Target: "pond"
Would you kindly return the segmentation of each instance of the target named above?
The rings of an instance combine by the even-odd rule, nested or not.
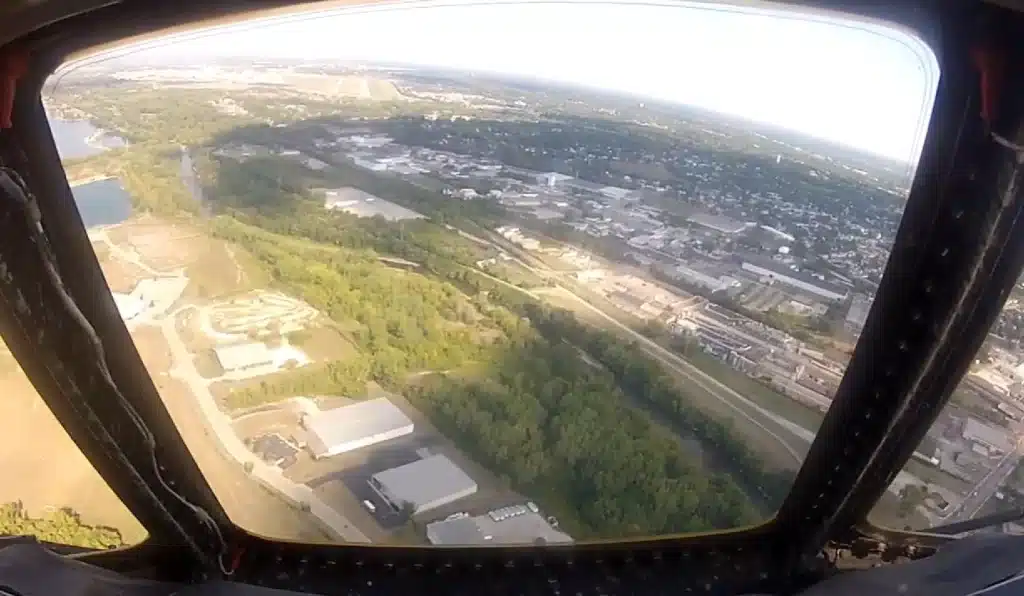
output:
[[[119,223],[130,217],[132,210],[130,197],[116,179],[104,179],[73,187],[72,191],[81,216],[86,227],[92,227]],[[105,133],[85,120],[65,120],[50,118],[50,124],[61,159],[65,160],[91,156],[111,148],[124,146],[124,139]]]
[[[106,133],[85,120],[62,120],[50,117],[49,122],[62,160],[81,158],[97,154],[108,149],[125,146],[125,141],[119,137]]]
[[[110,225],[123,222],[131,216],[132,210],[130,196],[116,179],[106,179],[76,186],[72,188],[77,207],[84,223],[87,228],[98,226]]]

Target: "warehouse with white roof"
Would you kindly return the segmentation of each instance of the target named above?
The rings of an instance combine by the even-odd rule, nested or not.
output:
[[[308,433],[307,444],[314,457],[321,458],[332,456],[411,434],[414,429],[414,423],[401,410],[386,398],[378,398],[335,409],[322,411],[303,417],[302,424]]]
[[[402,510],[405,504],[410,504],[413,514],[419,514],[448,504],[477,493],[477,483],[453,462],[443,455],[434,455],[402,466],[382,471],[371,476],[369,483],[377,493],[397,510]]]
[[[214,350],[217,360],[225,371],[238,371],[273,364],[274,360],[272,353],[266,344],[257,342],[234,344],[215,347]]]

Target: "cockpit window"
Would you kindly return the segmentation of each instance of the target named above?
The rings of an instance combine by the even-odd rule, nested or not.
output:
[[[908,192],[938,76],[931,51],[901,31],[826,15],[693,3],[422,3],[353,8],[193,33],[96,56],[65,67],[46,85],[44,98],[74,194],[120,311],[194,457],[234,522],[257,534],[302,540],[445,545],[544,544],[738,528],[768,520],[783,499],[836,389],[881,276]]]
[[[975,528],[988,532],[1024,533],[1024,466],[1021,440],[1024,420],[1024,366],[1021,351],[1024,340],[1024,281],[1019,280],[967,373],[953,393],[951,399],[890,488],[891,502],[877,506],[873,515],[879,523],[918,530],[945,526]],[[977,523],[992,518],[993,524]]]

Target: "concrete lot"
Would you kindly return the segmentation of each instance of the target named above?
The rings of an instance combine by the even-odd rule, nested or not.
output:
[[[400,396],[387,394],[372,386],[369,397],[387,396],[413,420],[417,428],[412,435],[320,460],[313,459],[308,452],[300,451],[287,456],[283,472],[288,479],[309,486],[326,503],[342,511],[369,536],[376,540],[383,540],[405,527],[407,522],[370,488],[368,480],[375,473],[412,462],[428,454],[444,454],[469,474],[479,484],[477,494],[419,516],[413,521],[425,523],[461,511],[479,513],[510,504],[523,502],[524,498],[502,486],[493,475],[458,451],[453,444],[438,432],[425,417]],[[304,406],[298,400],[290,400],[277,404],[259,407],[236,416],[232,425],[240,438],[266,444],[268,435],[279,435],[283,440],[296,445],[304,443],[305,432],[298,423]],[[315,400],[321,408],[328,409],[350,404],[353,400],[346,398],[323,397]],[[363,502],[370,501],[376,509],[371,512]],[[267,451],[254,444],[254,451]]]

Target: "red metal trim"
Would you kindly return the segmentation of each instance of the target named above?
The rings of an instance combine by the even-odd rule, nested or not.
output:
[[[980,80],[981,104],[981,118],[990,126],[998,112],[1000,96],[1002,89],[1004,73],[1004,61],[1001,55],[987,47],[978,46],[970,52],[975,66],[979,70]]]
[[[239,568],[245,549],[241,547],[236,549],[231,561],[230,568],[229,566],[228,573],[233,574]]]
[[[2,78],[2,105],[0,105],[0,128],[7,129],[12,128],[12,118],[15,95],[18,81],[26,72],[28,68],[28,52],[22,49],[7,47],[0,55],[0,70]]]

